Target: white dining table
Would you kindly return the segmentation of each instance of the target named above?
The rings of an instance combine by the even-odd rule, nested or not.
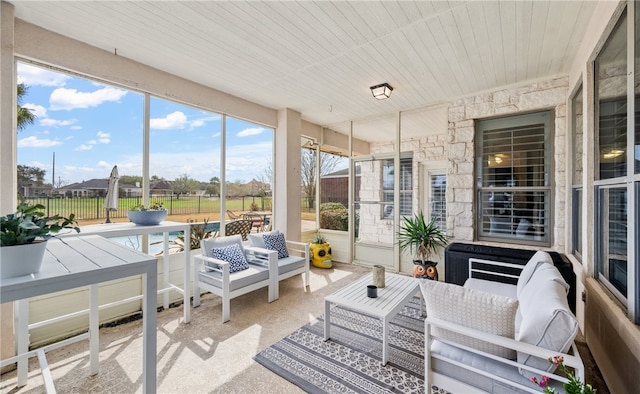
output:
[[[11,278],[0,279],[0,303],[14,302],[16,322],[15,333],[17,356],[2,361],[2,365],[18,362],[17,383],[18,387],[26,385],[28,372],[28,358],[37,355],[47,392],[55,392],[53,380],[46,361],[45,350],[53,346],[29,351],[29,298],[89,285],[89,332],[76,337],[80,339],[89,339],[90,361],[90,375],[98,374],[99,364],[99,317],[98,284],[104,282],[142,274],[143,294],[143,362],[142,391],[146,393],[156,393],[157,313],[157,258],[134,250],[98,235],[77,235],[49,240],[40,272],[34,274]],[[78,340],[71,338],[59,342],[64,345]]]

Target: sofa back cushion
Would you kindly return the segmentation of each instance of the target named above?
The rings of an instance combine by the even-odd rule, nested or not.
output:
[[[536,269],[527,285],[518,298],[520,305],[520,313],[522,317],[516,339],[528,343],[558,352],[567,353],[578,331],[578,324],[568,305],[566,294],[568,286],[556,268],[552,265],[543,265]],[[546,371],[553,372],[556,367],[547,360],[535,357],[525,353],[518,352],[517,362]],[[536,375],[521,368],[520,372],[523,376],[530,378]]]
[[[279,232],[278,230],[274,230],[269,232],[256,233],[248,234],[248,237],[250,245],[255,247],[266,248],[264,238],[265,235],[278,234]]]
[[[529,282],[533,274],[537,269],[539,267],[544,264],[551,264],[553,267],[553,261],[551,256],[547,252],[541,251],[537,251],[529,260],[522,270],[517,282],[516,295],[517,293],[518,298],[525,287]]]
[[[514,339],[515,331],[515,316],[518,306],[518,301],[512,298],[451,284],[430,280],[420,280],[421,289],[426,305],[426,310],[429,317],[436,318],[459,324],[471,328]],[[516,354],[514,350],[506,348],[467,336],[449,331],[434,328],[433,334],[447,340],[454,342],[505,358],[516,359]]]
[[[219,248],[233,244],[237,244],[240,248],[244,254],[244,248],[242,242],[242,235],[233,235],[231,236],[219,237],[209,238],[201,241],[201,247],[202,253],[209,257],[213,257],[211,253],[213,248]]]

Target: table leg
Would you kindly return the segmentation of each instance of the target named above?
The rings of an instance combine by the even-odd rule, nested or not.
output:
[[[325,302],[325,312],[324,333],[324,340],[326,341],[330,339],[330,302],[326,301]]]
[[[165,289],[163,292],[163,306],[166,311],[169,307],[169,278],[170,274],[169,253],[169,233],[165,231],[163,234],[163,289]],[[185,245],[188,241],[189,243],[188,238],[185,238]]]
[[[389,321],[386,317],[382,319],[383,328],[382,349],[382,365],[386,365],[388,360],[388,348],[389,326]]]
[[[15,332],[15,338],[16,354],[21,355],[28,352],[29,342],[29,330],[28,326],[29,322],[29,299],[22,299],[14,302],[14,321],[16,329]],[[19,357],[17,364],[17,386],[20,387],[27,385],[28,371],[28,357],[25,355]]]
[[[157,345],[157,309],[156,305],[157,295],[157,267],[153,266],[148,272],[142,275],[143,281],[143,293],[144,297],[143,308],[143,362],[142,389],[143,393],[153,394],[156,393],[156,373],[157,367],[156,363]]]
[[[90,375],[94,375],[98,373],[99,365],[99,293],[97,283],[89,286],[90,293],[89,308],[89,331],[90,353]]]
[[[184,300],[183,299],[184,315],[184,323],[190,323],[190,311],[191,305],[190,301],[191,293],[190,285],[191,273],[190,242],[191,241],[186,241],[191,239],[190,236],[191,226],[189,225],[184,233],[185,240],[184,250],[185,255],[184,276],[183,294]]]

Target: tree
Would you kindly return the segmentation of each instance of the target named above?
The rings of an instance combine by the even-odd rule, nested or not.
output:
[[[28,87],[23,83],[17,85],[17,130],[20,131],[30,125],[34,124],[37,116],[29,109],[21,106],[22,100],[24,96],[28,92]]]
[[[44,178],[46,171],[37,167],[33,167],[17,164],[17,172],[18,182],[19,186],[40,185],[44,184]]]
[[[176,194],[177,198],[182,194],[189,194],[194,191],[198,189],[199,183],[197,180],[189,178],[187,174],[183,174],[183,175],[175,179],[175,181],[171,183],[171,188],[173,193]]]
[[[129,185],[136,185],[137,182],[141,185],[142,185],[142,176],[137,176],[123,175],[119,177],[119,180],[120,184]]]
[[[317,166],[316,155],[316,151],[311,149],[303,148],[301,152],[301,175],[302,189],[309,202],[309,207],[315,206],[315,200],[318,181],[316,171]],[[334,171],[335,168],[341,159],[339,156],[327,153],[320,152],[319,169],[320,167],[320,176],[328,174]]]
[[[217,176],[211,178],[204,192],[210,196],[211,196],[215,195],[220,196],[220,180]]]

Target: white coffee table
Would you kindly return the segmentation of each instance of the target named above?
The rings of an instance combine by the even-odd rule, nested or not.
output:
[[[367,293],[367,285],[372,284],[372,274],[368,274],[325,298],[325,314],[324,337],[325,341],[330,339],[330,320],[331,304],[381,319],[383,326],[383,339],[382,364],[386,365],[388,358],[389,321],[419,292],[419,282],[417,278],[388,273],[385,276],[385,287],[377,290],[378,298],[368,298]]]

